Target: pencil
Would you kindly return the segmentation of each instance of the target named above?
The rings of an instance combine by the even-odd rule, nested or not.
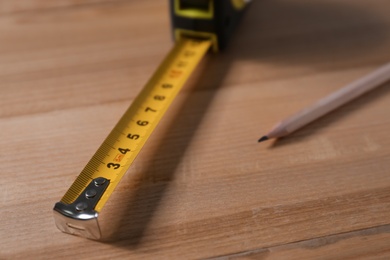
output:
[[[262,142],[269,139],[283,137],[288,135],[304,126],[356,98],[381,85],[390,79],[390,63],[387,64],[367,75],[349,84],[335,92],[321,99],[309,107],[304,109],[288,118],[280,122],[268,133],[259,139],[258,142]]]

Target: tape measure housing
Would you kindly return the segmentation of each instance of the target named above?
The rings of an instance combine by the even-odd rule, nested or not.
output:
[[[170,5],[171,19],[173,31],[173,36],[175,40],[189,36],[193,37],[206,38],[212,41],[213,45],[213,49],[215,52],[225,49],[232,34],[240,21],[246,7],[250,1],[246,0],[170,0]]]

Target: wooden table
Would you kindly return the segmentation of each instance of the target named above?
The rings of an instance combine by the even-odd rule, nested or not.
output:
[[[386,0],[255,0],[226,52],[208,56],[182,92],[102,212],[104,234],[109,234],[110,241],[97,242],[62,233],[54,225],[52,207],[62,196],[172,46],[167,1],[73,1],[5,0],[0,3],[0,174],[0,259],[197,259],[201,258],[242,259],[303,259],[390,258],[390,82],[282,140],[258,144],[256,140],[276,122],[374,69],[390,60],[390,2]]]

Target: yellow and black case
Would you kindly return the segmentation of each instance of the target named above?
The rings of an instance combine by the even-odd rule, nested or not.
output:
[[[170,0],[170,9],[173,34],[174,39],[178,40],[183,37],[207,38],[213,40],[213,51],[223,50],[226,46],[231,35],[238,23],[250,0]]]

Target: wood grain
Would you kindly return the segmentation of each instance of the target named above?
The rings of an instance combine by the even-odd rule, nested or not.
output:
[[[206,258],[229,259],[385,259],[390,257],[390,159],[390,116],[390,82],[286,138],[263,145],[257,144],[257,138],[279,120],[369,72],[390,60],[390,3],[385,0],[310,1],[306,0],[255,1],[226,52],[208,56],[182,92],[102,212],[103,230],[106,241],[96,242],[64,234],[55,228],[51,211],[55,202],[59,200],[157,66],[172,45],[166,1],[151,0],[147,1],[120,1],[106,5],[92,3],[82,8],[62,8],[12,13],[0,17],[0,168],[2,181],[0,192],[0,259],[75,259],[124,259],[193,259]]]
[[[270,248],[241,253],[229,256],[230,259],[284,259],[386,259],[388,256],[390,248],[389,242],[389,226],[387,225],[364,230],[360,230],[347,233],[324,237],[317,238],[285,245],[277,246]],[[227,257],[218,257],[217,259],[223,259]]]
[[[61,8],[77,7],[81,7],[88,6],[93,4],[112,3],[120,2],[122,0],[58,0],[54,1],[42,0],[16,0],[18,1],[10,0],[2,0],[0,3],[0,14],[5,14],[21,12],[25,12],[50,11]]]

